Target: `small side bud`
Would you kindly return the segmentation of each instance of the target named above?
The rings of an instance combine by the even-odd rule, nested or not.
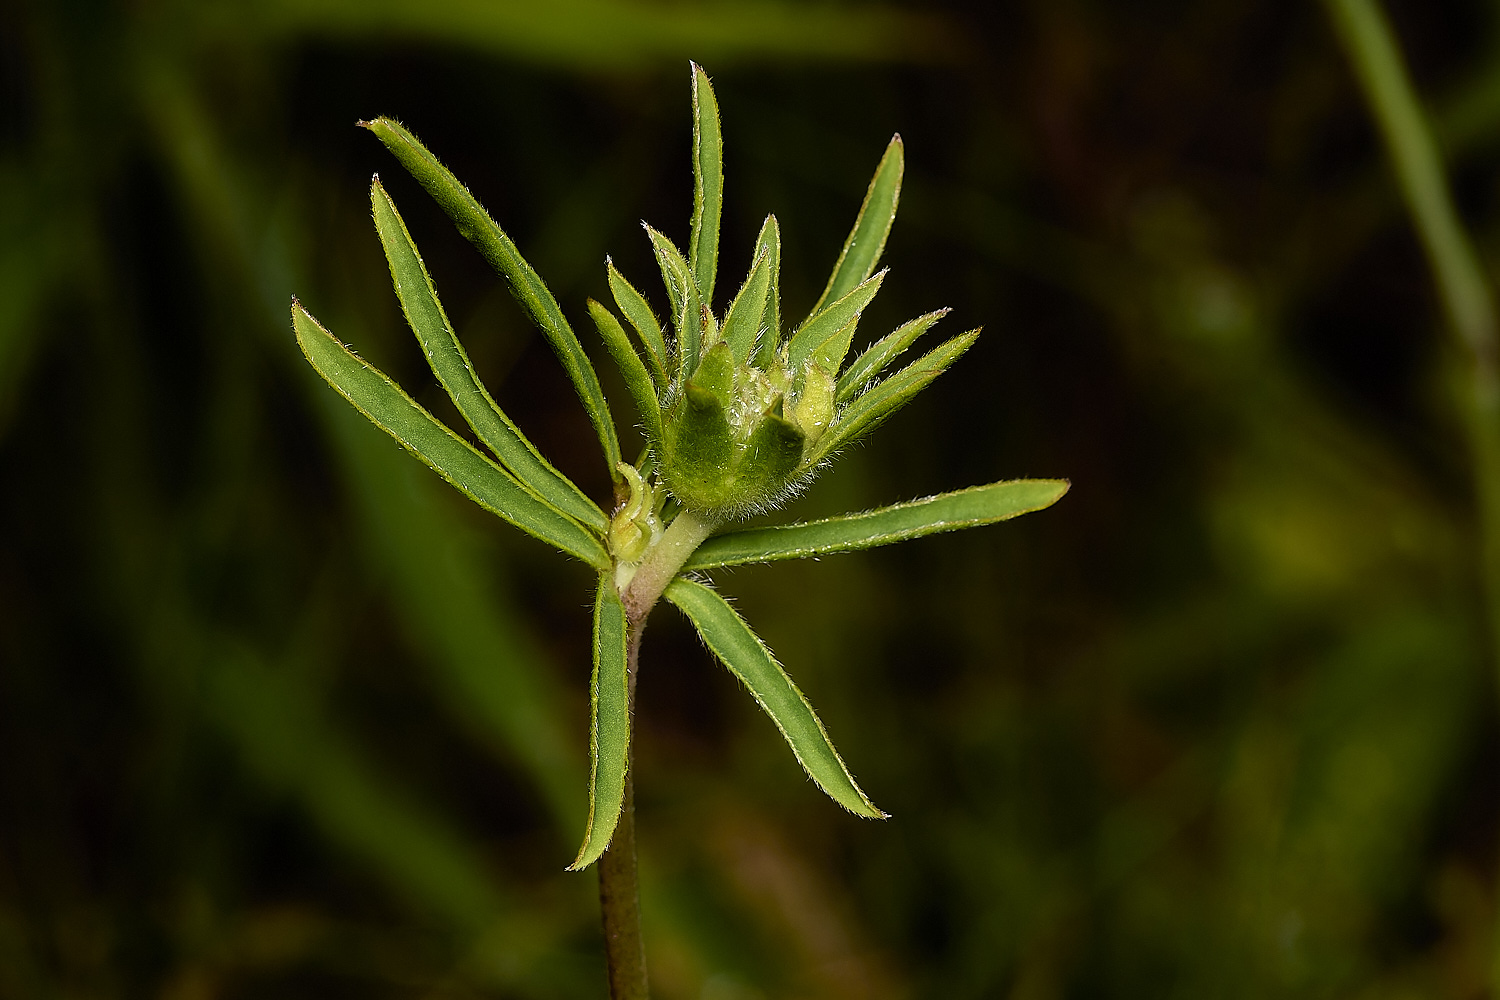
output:
[[[621,461],[616,467],[623,477],[629,489],[629,496],[610,521],[607,534],[609,549],[616,562],[616,586],[621,589],[628,585],[640,560],[652,543],[659,539],[664,530],[658,516],[660,504],[655,490],[645,481],[636,468]]]
[[[809,447],[815,444],[827,429],[834,416],[836,385],[834,378],[819,365],[810,365],[803,374],[802,383],[792,410],[793,419],[806,438]]]

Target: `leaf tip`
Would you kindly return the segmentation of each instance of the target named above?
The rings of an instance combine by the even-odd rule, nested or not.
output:
[[[849,775],[849,781],[853,791],[857,796],[857,801],[849,801],[847,795],[834,795],[831,790],[824,788],[824,792],[846,811],[862,819],[883,820],[891,818],[890,814],[876,806]]]

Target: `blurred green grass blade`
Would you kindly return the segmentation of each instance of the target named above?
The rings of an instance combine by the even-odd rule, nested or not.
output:
[[[866,549],[929,535],[995,523],[1049,507],[1066,493],[1070,484],[1063,480],[1014,480],[979,486],[874,510],[810,522],[745,529],[711,537],[690,556],[682,570],[689,571],[789,559],[798,559]]]
[[[660,405],[652,378],[619,322],[607,308],[590,298],[586,305],[608,351],[614,359],[639,412],[649,438],[652,442],[661,440],[661,418]]]
[[[867,279],[873,271],[883,250],[896,214],[904,169],[904,147],[899,134],[892,137],[878,165],[852,229],[842,249],[827,286],[809,316],[815,316],[830,303],[834,303]]]
[[[691,270],[686,259],[672,241],[648,224],[645,229],[652,244],[674,312],[674,323],[677,332],[675,365],[682,380],[689,378],[696,369],[700,352],[701,301]]]
[[[486,2],[482,0],[264,0],[241,4],[246,13],[229,26],[255,32],[386,43],[399,39],[465,47],[510,58],[596,73],[604,69],[657,70],[665,60],[677,65],[690,54],[710,65],[774,56],[822,60],[905,59],[931,61],[952,58],[953,43],[938,18],[915,15],[890,4],[830,8],[783,0],[750,0],[732,5],[665,4],[648,0],[549,0],[544,4]]]
[[[813,453],[806,458],[807,463],[815,463],[872,430],[910,400],[946,369],[974,343],[980,333],[977,329],[951,339],[854,399],[839,416],[836,422],[817,443]]]
[[[560,829],[573,830],[584,815],[576,794],[585,777],[581,757],[563,722],[562,698],[537,638],[529,632],[512,599],[499,587],[493,552],[484,552],[436,478],[390,445],[387,438],[345,401],[306,381],[310,404],[335,447],[345,488],[359,509],[361,548],[391,587],[398,624],[425,655],[435,687],[460,723],[507,765],[517,762],[538,784]],[[253,329],[284,349],[284,302],[279,297],[293,268],[284,255],[300,241],[277,226],[265,237],[253,237],[248,219],[265,215],[267,206],[244,193],[235,162],[222,151],[208,114],[188,97],[187,84],[170,75],[158,78],[147,102],[163,140],[165,158],[176,166],[185,202],[210,244],[231,261],[246,290],[265,306]]]
[[[608,848],[621,814],[629,759],[630,717],[626,612],[613,582],[613,574],[606,572],[599,576],[594,613],[593,671],[591,683],[591,758],[590,807],[585,840],[569,870],[580,870],[595,862]]]
[[[1446,168],[1391,25],[1377,0],[1324,0],[1386,145],[1386,150],[1416,232],[1421,241],[1454,334],[1471,353],[1487,360],[1496,353],[1496,309],[1483,264],[1465,229],[1449,188]]]
[[[482,854],[442,820],[391,787],[391,777],[374,772],[363,754],[321,717],[317,700],[305,679],[308,664],[294,663],[275,670],[241,648],[226,649],[212,661],[207,680],[208,709],[215,721],[230,736],[252,773],[269,786],[292,792],[329,839],[364,859],[402,894],[472,932],[485,928],[502,910],[503,902],[494,889],[495,877],[481,860]]]
[[[674,374],[670,355],[659,323],[644,296],[620,273],[611,260],[606,258],[608,281],[615,301],[621,312],[636,331],[646,351],[646,358],[659,388],[665,388]]]
[[[729,347],[737,362],[747,363],[756,345],[756,339],[761,328],[770,288],[770,271],[771,261],[769,251],[759,251],[751,270],[744,284],[727,311],[720,333],[721,338]]]
[[[745,686],[778,727],[804,770],[829,796],[852,813],[870,818],[885,818],[886,814],[876,808],[859,788],[828,738],[824,727],[807,700],[759,638],[725,600],[709,587],[680,576],[667,587],[664,595],[690,618],[706,645]]]
[[[535,537],[601,569],[610,565],[609,557],[599,540],[580,525],[538,500],[505,472],[421,408],[389,378],[353,354],[295,301],[292,316],[299,344],[313,367],[363,414],[481,506]]]
[[[761,324],[763,332],[755,350],[754,365],[768,371],[776,349],[780,346],[781,324],[779,293],[779,276],[781,253],[781,242],[778,221],[773,214],[768,215],[757,238],[754,253],[756,259],[763,253],[769,254],[769,286]]]
[[[794,369],[799,367],[831,338],[836,337],[852,320],[856,320],[877,294],[887,272],[881,271],[863,282],[830,305],[815,312],[790,338],[787,348],[788,357]]]
[[[491,397],[474,370],[441,305],[423,261],[392,199],[377,179],[371,185],[372,211],[403,311],[433,371],[468,424],[520,483],[532,491],[541,501],[602,533],[608,521],[601,509],[573,483],[548,463]]]
[[[616,465],[621,459],[614,425],[595,371],[549,289],[505,233],[467,189],[411,133],[394,120],[382,117],[362,124],[375,134],[446,212],[461,233],[507,281],[512,292],[548,340],[573,385],[597,433],[612,480],[620,481]]]
[[[472,737],[508,766],[518,763],[542,791],[558,829],[570,831],[584,818],[576,796],[585,776],[570,732],[554,670],[516,600],[501,584],[506,577],[496,572],[497,553],[471,530],[444,492],[448,488],[393,447],[381,433],[342,400],[319,391],[320,411],[335,447],[348,492],[357,510],[364,557],[389,590],[397,624],[420,653],[428,676],[447,708]]]
[[[876,342],[858,356],[838,379],[836,402],[842,404],[859,393],[869,381],[877,377],[893,361],[937,322],[951,311],[947,307],[924,315],[910,321]]]
[[[692,78],[694,202],[690,231],[689,263],[702,303],[712,306],[717,267],[723,192],[722,138],[717,101],[707,74],[695,63],[691,63]]]
[[[49,299],[61,290],[74,264],[81,226],[75,214],[79,209],[50,191],[48,163],[26,168],[0,157],[0,440],[4,437],[17,408],[21,389],[35,352],[48,328],[42,316]]]

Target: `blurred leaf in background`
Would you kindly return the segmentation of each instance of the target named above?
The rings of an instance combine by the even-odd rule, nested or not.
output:
[[[733,186],[722,246],[749,248],[767,211],[782,219],[782,298],[792,315],[814,302],[885,140],[902,132],[908,173],[887,260],[900,276],[867,317],[873,330],[947,303],[956,327],[988,330],[947,383],[822,479],[793,512],[809,518],[1003,478],[1068,474],[1075,488],[1051,517],[843,560],[733,571],[742,609],[789,664],[893,820],[868,826],[827,808],[686,627],[660,622],[640,690],[640,819],[652,973],[660,997],[1479,996],[1489,973],[1496,908],[1495,696],[1474,560],[1473,502],[1436,298],[1367,113],[1319,6],[1092,2],[891,6],[773,3],[145,3],[22,0],[0,10],[0,997],[601,996],[593,878],[562,873],[584,803],[589,580],[467,506],[316,383],[284,327],[293,284],[438,415],[453,417],[403,333],[363,194],[383,152],[353,122],[382,113],[408,122],[504,223],[575,321],[606,291],[604,255],[635,275],[653,266],[638,219],[677,219],[690,185],[681,74],[691,56],[715,71]],[[438,211],[406,219],[477,367],[528,435],[591,495],[609,495],[586,424],[544,344]],[[1500,22],[1491,4],[1387,5],[1450,162],[1459,208],[1492,272],[1500,250]],[[838,598],[817,623],[782,595],[797,588]],[[422,205],[408,179],[387,171],[393,197]]]

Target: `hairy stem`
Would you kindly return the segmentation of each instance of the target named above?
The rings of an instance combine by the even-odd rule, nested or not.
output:
[[[634,814],[633,767],[633,740],[627,761],[622,812],[609,847],[598,863],[600,902],[611,1000],[650,1000],[641,927]],[[629,677],[629,698],[632,714],[639,661],[639,654],[645,623],[643,619],[631,623],[627,641],[627,661]]]
[[[1376,0],[1325,0],[1382,136],[1406,206],[1433,273],[1451,333],[1462,350],[1468,383],[1462,408],[1468,431],[1480,540],[1478,556],[1494,662],[1500,671],[1500,368],[1495,304],[1481,262],[1457,215],[1437,145],[1410,80],[1395,36]],[[1491,995],[1500,995],[1500,943],[1498,939],[1492,956]]]
[[[685,508],[677,516],[659,540],[648,550],[634,576],[622,596],[627,615],[633,627],[638,623],[643,624],[648,614],[668,585],[695,550],[719,525],[718,521]]]
[[[648,1000],[649,994],[640,912],[634,813],[634,741],[628,752],[622,812],[609,847],[599,861],[600,899],[611,1000]],[[648,615],[668,585],[694,551],[718,526],[717,522],[684,509],[647,553],[622,596],[628,619],[627,654],[629,710],[633,716],[641,644]]]

